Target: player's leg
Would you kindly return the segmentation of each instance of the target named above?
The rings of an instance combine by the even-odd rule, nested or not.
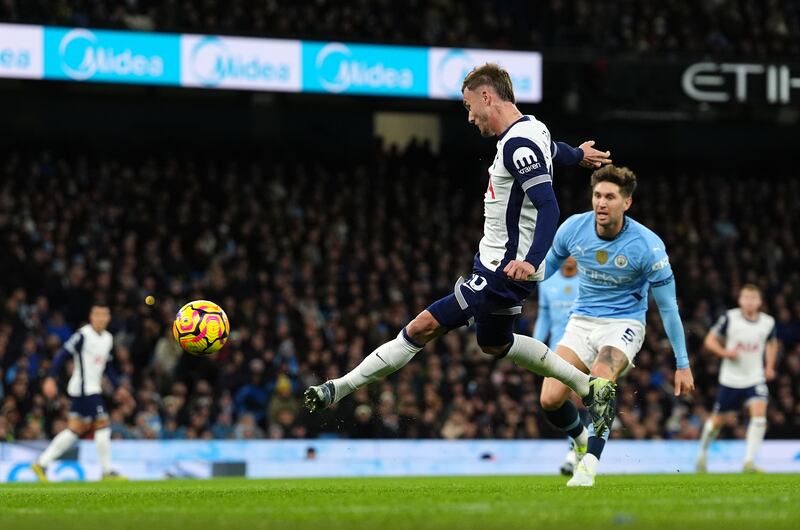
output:
[[[328,407],[361,388],[386,377],[406,365],[426,344],[454,327],[459,327],[467,323],[468,319],[453,294],[439,300],[423,311],[402,330],[395,339],[380,346],[366,357],[359,365],[342,377],[309,387],[304,394],[304,404],[311,412]]]
[[[572,399],[572,390],[558,380],[551,378],[545,378],[541,392],[540,401],[546,417],[551,424],[565,432],[570,437],[570,449],[561,468],[562,474],[569,476],[573,475],[574,468],[586,453],[588,441],[588,431],[581,420],[578,409]],[[559,344],[556,349],[557,354],[571,364],[585,373],[590,371],[573,350],[563,344]]]
[[[126,478],[111,469],[111,433],[110,420],[101,395],[88,396],[90,398],[95,410],[93,425],[94,431],[94,438],[99,461],[101,466],[102,478],[105,480],[123,480]]]
[[[518,314],[503,310],[494,313],[479,316],[476,321],[476,337],[479,345],[484,353],[495,356],[504,357],[528,370],[543,376],[557,379],[567,385],[581,395],[587,395],[589,391],[589,376],[579,370],[551,351],[544,343],[525,335],[513,334],[513,326]]]
[[[700,442],[700,448],[695,465],[696,473],[707,473],[707,454],[709,446],[717,437],[724,422],[725,415],[716,413],[712,413],[705,422],[702,430]]]
[[[518,312],[519,306],[503,308],[488,314],[480,314],[476,322],[478,341],[484,353],[499,357],[504,357],[528,370],[543,376],[556,379],[583,397],[584,403],[591,412],[593,420],[602,426],[613,418],[602,416],[603,411],[614,410],[608,405],[614,400],[615,388],[613,382],[605,379],[592,377],[577,368],[552,351],[543,343],[529,336],[513,333],[513,324]]]
[[[743,469],[746,472],[755,472],[760,471],[755,465],[754,461],[757,453],[763,442],[767,428],[767,422],[766,415],[767,409],[766,384],[755,386],[752,390],[756,395],[750,398],[747,403],[749,414],[749,422],[746,435],[746,454]]]
[[[594,424],[589,427],[587,453],[579,464],[573,477],[566,485],[571,486],[593,486],[598,464],[610,432],[611,425],[614,415],[614,404],[610,403],[611,412],[608,416],[612,419],[603,427],[602,432],[598,432]],[[625,352],[615,347],[608,345],[604,345],[599,349],[597,358],[592,366],[591,372],[593,376],[616,381],[622,373],[626,371],[631,362]]]
[[[700,447],[695,465],[697,473],[703,473],[707,472],[707,455],[709,446],[717,437],[728,416],[740,410],[743,403],[739,389],[730,388],[720,384],[718,391],[716,400],[712,410],[712,414],[708,417],[705,423],[701,434]]]
[[[32,465],[33,471],[41,481],[46,482],[46,469],[49,464],[56,460],[74,444],[91,426],[91,420],[83,417],[77,412],[71,412],[67,428],[63,430],[55,436],[48,446],[37,458]],[[75,400],[73,400],[73,409],[76,408]]]

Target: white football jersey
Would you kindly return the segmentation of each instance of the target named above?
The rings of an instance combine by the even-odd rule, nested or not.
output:
[[[72,375],[68,383],[67,392],[71,397],[77,397],[97,394],[101,394],[101,384],[106,365],[111,358],[113,343],[113,336],[106,330],[98,334],[91,325],[87,324],[79,328],[64,344],[64,348],[73,355],[74,364]]]
[[[498,139],[496,156],[489,170],[489,182],[484,201],[484,234],[479,246],[480,260],[483,266],[492,271],[502,270],[510,260],[524,260],[532,244],[537,218],[537,209],[525,193],[534,186],[547,183],[552,184],[553,168],[550,133],[546,126],[532,116],[524,116],[515,123]],[[512,164],[518,173],[528,178],[522,183],[506,169]],[[544,276],[544,260],[542,262],[532,280],[540,281]]]
[[[757,319],[753,321],[746,319],[739,308],[729,310],[723,315],[719,319],[712,328],[715,334],[722,339],[726,349],[737,351],[738,355],[737,359],[723,358],[721,364],[719,378],[719,383],[725,386],[733,388],[745,388],[765,383],[764,364],[764,355],[767,342],[775,338],[775,322],[774,318],[764,313],[759,313]]]

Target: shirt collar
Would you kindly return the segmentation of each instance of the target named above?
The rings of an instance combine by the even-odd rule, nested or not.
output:
[[[522,117],[515,121],[504,131],[499,135],[498,136],[498,142],[501,141],[511,128],[518,123],[525,121],[530,121],[530,116],[526,115],[523,115]]]

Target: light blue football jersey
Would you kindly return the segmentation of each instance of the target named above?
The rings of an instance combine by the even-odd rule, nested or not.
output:
[[[555,346],[562,337],[574,303],[577,297],[579,288],[579,279],[577,274],[567,278],[560,270],[539,285],[538,303],[539,309],[533,337],[543,342],[547,340],[548,345],[552,350]]]
[[[644,323],[648,302],[648,288],[667,284],[674,280],[664,243],[654,232],[626,215],[622,231],[612,240],[603,239],[596,233],[594,211],[571,216],[559,227],[549,253],[548,266],[556,260],[558,264],[571,255],[577,260],[579,271],[579,293],[572,310],[573,314],[599,318],[634,319]]]

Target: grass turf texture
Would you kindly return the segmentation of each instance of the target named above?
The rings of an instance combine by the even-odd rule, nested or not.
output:
[[[653,475],[645,476],[600,476],[594,489],[567,489],[561,477],[476,477],[314,480],[267,480],[217,479],[213,480],[112,483],[0,484],[0,529],[101,530],[132,529],[307,529],[324,530],[366,528],[384,530],[442,528],[472,529],[555,528],[682,528],[714,529],[757,528],[800,528],[800,478],[796,475]]]

